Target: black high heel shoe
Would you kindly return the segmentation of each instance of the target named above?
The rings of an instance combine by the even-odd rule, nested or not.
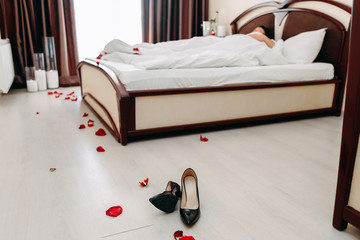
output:
[[[191,225],[195,223],[199,219],[200,215],[200,205],[198,187],[198,182],[196,174],[193,169],[189,168],[184,171],[182,176],[181,183],[181,188],[182,194],[180,208],[180,215],[183,222],[187,225]]]
[[[169,213],[173,212],[178,201],[179,200],[177,199],[181,197],[180,187],[177,183],[170,181],[169,181],[165,190],[165,191],[150,198],[149,201],[157,208],[165,212]]]

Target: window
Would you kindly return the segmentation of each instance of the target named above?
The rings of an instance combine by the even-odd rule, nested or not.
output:
[[[76,0],[74,1],[76,24],[77,37],[79,56],[79,60],[83,60],[87,57],[94,57],[98,56],[99,52],[103,50],[104,46],[113,39],[119,39],[131,45],[142,42],[141,29],[141,0],[135,0]]]

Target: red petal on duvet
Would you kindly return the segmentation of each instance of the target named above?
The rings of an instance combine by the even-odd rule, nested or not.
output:
[[[183,231],[179,230],[175,232],[174,235],[174,239],[176,240],[180,239],[183,235]]]
[[[91,119],[90,119],[86,122],[90,123],[91,122],[95,122]]]
[[[39,115],[39,112],[36,112],[37,115]]]
[[[83,124],[82,123],[79,127],[79,129],[83,129],[87,127]]]
[[[70,100],[70,97],[66,97],[63,99],[67,100]]]
[[[201,134],[200,136],[200,141],[207,142],[208,140],[208,138],[204,137],[203,138]]]
[[[101,63],[98,61],[95,63],[98,65]]]
[[[139,49],[137,48],[133,48],[133,51],[139,51]]]
[[[94,123],[90,123],[92,122],[88,123],[88,127],[93,127],[94,125]]]
[[[114,207],[110,207],[106,212],[106,215],[110,216],[115,217],[119,216],[122,212],[124,210],[119,206],[112,206]]]
[[[84,112],[83,117],[87,117],[88,115],[88,113],[86,112]]]
[[[139,182],[141,186],[146,187],[148,184],[149,179],[147,178],[141,182]]]
[[[72,101],[77,101],[78,99],[77,98],[73,98],[73,99],[70,100]]]
[[[48,92],[48,95],[52,95],[54,93],[52,92]]]
[[[99,148],[98,146],[96,150],[99,152],[105,152],[105,149],[101,146],[99,146]]]
[[[55,98],[59,98],[60,96],[61,95],[56,95]]]
[[[74,94],[75,92],[74,91],[68,94],[66,95],[69,96],[70,96]]]
[[[105,130],[101,128],[99,128],[98,131],[95,132],[96,135],[101,136],[105,136],[106,134]]]
[[[96,59],[101,59],[103,55],[101,54],[100,53]]]
[[[132,53],[135,55],[141,55],[137,52]]]

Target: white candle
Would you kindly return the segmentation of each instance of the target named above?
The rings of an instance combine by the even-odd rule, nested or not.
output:
[[[41,91],[46,90],[47,88],[46,78],[46,74],[45,70],[42,70],[38,69],[40,70],[35,70],[35,78],[38,84],[38,90]]]
[[[37,92],[38,90],[38,86],[37,81],[33,80],[28,80],[26,81],[27,87],[27,91],[30,92]]]
[[[48,88],[51,89],[58,88],[59,86],[59,80],[58,71],[56,70],[51,70],[46,72],[47,84]]]
[[[221,25],[217,26],[217,36],[220,37],[225,37],[226,35],[226,27],[224,25]]]

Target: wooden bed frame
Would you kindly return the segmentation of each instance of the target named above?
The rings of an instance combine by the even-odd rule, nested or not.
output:
[[[248,33],[257,26],[263,25],[269,29],[274,36],[275,18],[284,25],[282,39],[284,40],[305,31],[315,30],[326,27],[327,31],[321,51],[315,61],[333,64],[335,72],[334,79],[326,80],[298,82],[241,84],[226,86],[137,91],[127,91],[122,83],[111,70],[102,65],[98,66],[93,61],[84,61],[78,64],[78,72],[80,77],[82,96],[84,100],[105,124],[113,135],[122,145],[126,145],[129,137],[155,133],[175,131],[255,121],[293,117],[328,115],[340,115],[341,113],[347,69],[348,34],[344,26],[337,20],[323,13],[308,9],[288,7],[293,3],[304,2],[304,0],[288,0],[282,3],[268,2],[259,4],[247,10],[236,18],[231,24],[233,33]],[[236,23],[252,11],[264,7],[271,7],[275,10],[267,11],[254,17],[238,28]],[[338,2],[330,0],[319,0],[315,2],[326,3],[351,14],[351,8]]]

